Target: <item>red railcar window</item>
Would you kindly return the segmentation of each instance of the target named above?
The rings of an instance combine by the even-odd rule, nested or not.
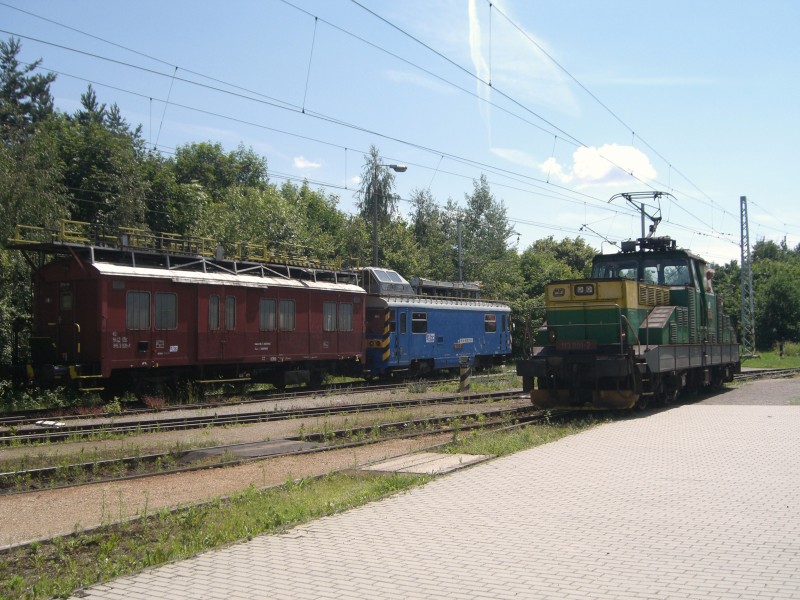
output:
[[[276,301],[273,299],[261,298],[259,306],[259,327],[260,331],[274,331],[276,328]]]
[[[339,306],[339,317],[338,330],[344,332],[349,332],[353,330],[353,305],[348,303],[341,303]]]
[[[174,293],[157,292],[155,298],[155,328],[158,330],[172,330],[177,328],[177,295]]]
[[[323,302],[323,331],[328,332],[336,331],[337,315],[337,306],[335,302]]]
[[[220,299],[218,295],[209,295],[209,330],[218,330],[220,327]]]
[[[280,300],[279,325],[280,331],[291,331],[295,330],[295,304],[294,300],[286,299]]]
[[[128,330],[145,330],[150,329],[150,293],[139,291],[128,291],[126,297],[126,325]]]
[[[226,296],[225,303],[225,330],[234,330],[236,326],[236,296]]]

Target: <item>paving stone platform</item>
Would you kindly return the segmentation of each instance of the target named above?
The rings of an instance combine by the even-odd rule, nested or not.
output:
[[[594,598],[645,599],[723,599],[800,598],[800,406],[705,405],[695,404],[607,424],[550,444],[452,473],[419,489],[296,528],[282,535],[270,535],[86,590],[83,597],[94,599],[210,598],[313,599],[508,599],[513,598],[583,600]]]
[[[362,470],[382,472],[410,473],[421,474],[438,475],[447,473],[483,462],[493,457],[489,455],[447,454],[427,452],[422,452],[403,456],[363,467]]]

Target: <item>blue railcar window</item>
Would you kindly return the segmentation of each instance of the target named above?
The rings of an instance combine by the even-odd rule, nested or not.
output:
[[[427,333],[427,313],[421,312],[420,313],[414,312],[412,315],[412,333]]]
[[[335,302],[323,302],[323,331],[328,332],[336,331],[336,322],[337,324],[336,316],[337,306]]]
[[[485,328],[485,333],[495,333],[497,324],[496,321],[496,314],[485,314],[484,318]]]
[[[157,292],[155,296],[155,328],[158,330],[172,330],[177,328],[177,295],[174,293],[169,293]]]
[[[236,325],[236,296],[226,296],[225,303],[225,329],[230,331],[235,329]]]
[[[295,328],[295,304],[294,300],[286,299],[281,299],[279,307],[279,327],[281,331],[293,331]]]
[[[218,330],[220,327],[220,299],[218,295],[209,295],[209,330]]]
[[[273,299],[261,298],[259,305],[259,327],[260,331],[274,331],[276,328],[276,301]]]
[[[145,330],[150,329],[150,293],[139,291],[129,291],[126,296],[126,325],[128,330]]]
[[[401,313],[400,316],[400,333],[403,334],[407,333],[407,313]]]
[[[339,303],[339,331],[348,332],[353,330],[353,305],[348,303]]]

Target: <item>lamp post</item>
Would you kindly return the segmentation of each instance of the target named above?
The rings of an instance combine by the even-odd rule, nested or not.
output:
[[[378,267],[378,205],[377,182],[377,172],[371,183],[373,190],[372,198],[373,204],[373,255],[372,266]],[[396,172],[401,173],[407,171],[407,166],[400,164],[378,164],[377,167],[387,167]]]

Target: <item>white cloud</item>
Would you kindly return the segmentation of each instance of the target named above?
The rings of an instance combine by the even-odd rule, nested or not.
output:
[[[607,144],[598,148],[592,147],[580,147],[573,154],[573,164],[569,166],[561,166],[556,159],[551,157],[539,165],[539,169],[550,178],[566,183],[574,184],[579,187],[589,185],[613,186],[630,183],[632,177],[642,181],[652,180],[658,175],[646,154],[632,146],[623,146],[615,144]]]
[[[295,168],[302,169],[316,169],[321,168],[322,164],[320,163],[311,161],[306,159],[302,156],[298,156],[293,159],[293,164]]]

